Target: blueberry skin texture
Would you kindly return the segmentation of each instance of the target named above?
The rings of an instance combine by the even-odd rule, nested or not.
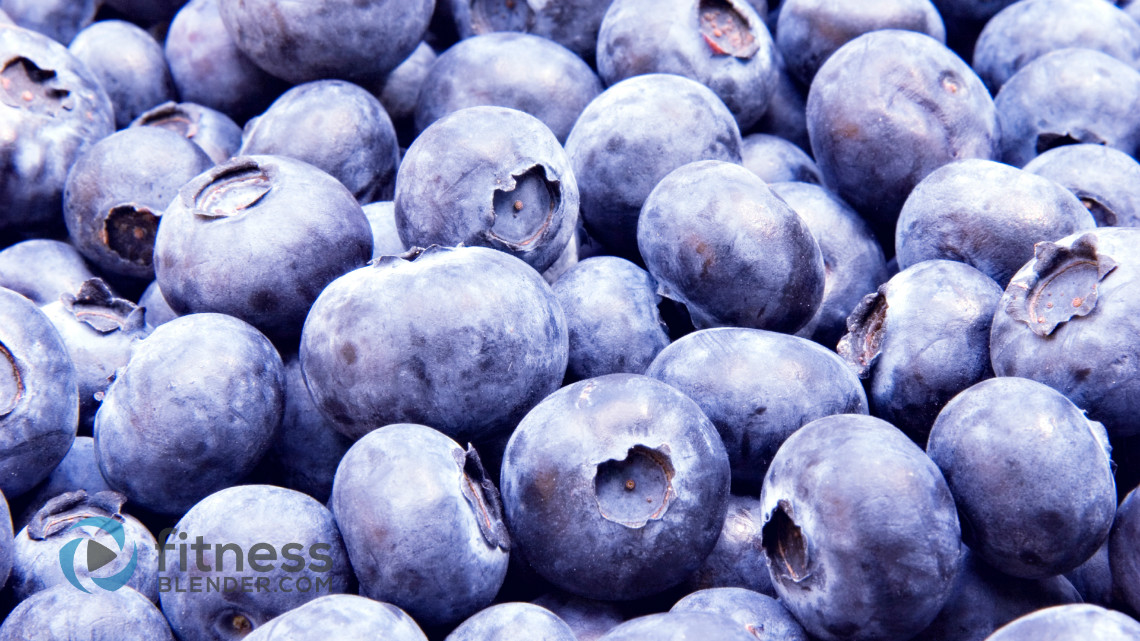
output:
[[[1140,602],[1140,555],[1136,544],[1140,539],[1140,495],[1133,488],[1118,507],[1108,546],[1108,550],[1112,581],[1121,600],[1134,610]]]
[[[867,295],[848,319],[848,332],[838,345],[838,352],[865,381],[872,414],[896,425],[922,445],[939,412],[950,399],[973,384],[993,376],[989,356],[990,328],[994,313],[1000,308],[1001,288],[991,279],[969,265],[952,261],[936,260],[922,262],[897,274],[875,292]]]
[[[808,154],[794,143],[778,136],[760,133],[754,133],[743,138],[742,159],[743,165],[767,183],[790,182],[800,182],[821,185],[823,180],[815,163]]]
[[[631,374],[614,374],[575,383],[549,396],[523,419],[507,444],[501,475],[504,507],[516,551],[545,579],[559,588],[583,597],[607,600],[626,600],[652,595],[680,583],[697,569],[715,544],[723,524],[729,490],[729,462],[722,441],[698,405],[673,388],[648,377]]]
[[[238,48],[226,28],[219,11],[219,0],[191,0],[181,7],[171,22],[164,44],[164,52],[172,78],[182,99],[217,110],[241,123],[260,113],[288,87],[285,83],[261,69]]]
[[[362,3],[357,0],[333,0],[316,5],[305,3],[282,3],[275,0],[219,0],[219,9],[222,19],[236,46],[260,67],[275,76],[296,84],[326,78],[335,78],[358,82],[379,81],[409,55],[423,39],[435,5],[434,0],[378,0]],[[338,46],[330,47],[329,42],[336,42]]]
[[[776,31],[776,41],[792,75],[805,86],[809,86],[820,67],[842,45],[859,36],[875,30],[892,29],[913,31],[927,35],[942,43],[946,43],[946,30],[939,12],[930,0],[894,0],[863,3],[852,5],[834,0],[786,0],[781,3]]]
[[[996,308],[990,339],[990,356],[996,376],[1018,376],[1035,380],[1056,389],[1088,413],[1089,418],[1104,424],[1112,438],[1140,434],[1140,372],[1137,365],[1140,355],[1136,342],[1137,320],[1135,285],[1140,258],[1137,252],[1140,230],[1108,227],[1037,245],[1035,256],[1014,276]]]
[[[564,142],[581,112],[602,90],[602,84],[589,65],[565,47],[539,36],[516,33],[492,33],[462,40],[441,54],[431,67],[421,86],[415,110],[415,128],[419,133],[444,116],[463,108],[478,106],[502,106],[530,113],[548,126],[560,142]]]
[[[409,247],[466,245],[488,247],[511,254],[542,272],[552,265],[569,242],[578,221],[579,187],[569,158],[550,129],[534,116],[514,109],[492,106],[463,108],[436,121],[419,136],[404,155],[397,174],[394,200],[396,223],[401,240]]]
[[[958,57],[932,37],[908,31],[884,30],[861,35],[836,51],[819,70],[807,97],[807,119],[813,154],[827,186],[869,221],[882,241],[892,239],[896,217],[911,189],[933,170],[950,161],[967,158],[997,159],[1000,141],[997,117],[991,96],[975,73]]]
[[[445,641],[512,641],[578,641],[574,631],[555,614],[539,606],[528,603],[511,602],[491,606],[471,616],[447,636]]]
[[[773,597],[746,589],[729,587],[700,590],[692,593],[678,601],[669,612],[697,611],[725,615],[761,641],[809,641],[807,634],[790,612]]]
[[[71,167],[63,196],[63,215],[72,244],[89,260],[108,273],[149,280],[154,276],[154,245],[160,218],[184,184],[211,167],[213,163],[201,148],[176,133],[157,128],[144,127],[121,130],[96,143]]]
[[[1111,3],[1097,0],[1027,0],[1011,4],[989,19],[979,36],[974,50],[973,67],[995,96],[1020,69],[1049,52],[1070,47],[1078,47],[1097,50],[1116,58],[1134,68],[1140,68],[1140,25]]]
[[[306,162],[328,173],[345,185],[361,203],[391,198],[399,157],[399,149],[393,124],[383,106],[377,98],[359,86],[341,80],[319,80],[294,87],[280,96],[264,113],[247,123],[239,155],[272,155],[285,156]]]
[[[145,318],[147,326],[152,329],[157,327],[179,316],[170,306],[164,297],[156,281],[152,281],[147,287],[139,298],[138,305],[145,310]]]
[[[739,129],[731,113],[710,89],[692,80],[669,74],[647,74],[628,79],[609,87],[584,109],[565,144],[581,194],[581,217],[588,233],[612,251],[628,258],[637,258],[637,220],[644,201],[656,184],[669,172],[687,163],[707,159],[741,163],[741,141]]]
[[[1004,626],[986,639],[986,641],[1076,641],[1093,638],[1103,641],[1128,641],[1137,638],[1140,633],[1140,622],[1120,612],[1089,604],[1072,604],[1047,608],[1027,615]]]
[[[595,641],[625,620],[620,607],[616,603],[591,600],[556,591],[540,597],[531,602],[554,613],[571,628],[579,641]]]
[[[391,201],[381,201],[364,205],[363,210],[369,223],[373,238],[373,260],[383,256],[398,256],[405,253],[407,249],[399,235],[395,219],[395,204]]]
[[[778,136],[790,141],[809,153],[811,149],[806,120],[806,90],[792,79],[783,56],[777,47],[775,54],[777,65],[777,77],[767,110],[755,126],[754,131]]]
[[[1073,193],[1091,213],[1098,226],[1114,226],[1131,227],[1140,226],[1140,164],[1128,154],[1116,149],[1096,144],[1075,144],[1057,147],[1037,156],[1022,168],[1027,171],[1056,182]]]
[[[270,445],[280,426],[284,402],[282,360],[269,340],[244,321],[220,314],[193,314],[169,321],[135,346],[130,360],[111,385],[96,416],[94,431],[97,461],[105,478],[113,488],[126,494],[132,503],[161,514],[180,515],[208,494],[238,483],[253,469]]]
[[[411,261],[389,256],[337,279],[324,290],[307,318],[300,346],[300,358],[306,382],[318,408],[347,436],[356,440],[376,427],[399,422],[417,422],[431,426],[463,443],[509,433],[525,413],[562,384],[568,357],[568,334],[564,314],[552,291],[537,272],[503,252],[479,247],[434,248],[421,252]]]
[[[313,498],[299,492],[267,485],[243,485],[215,492],[192,507],[175,525],[159,564],[160,578],[170,581],[171,589],[160,592],[161,607],[180,641],[236,641],[274,618],[314,600],[321,594],[347,593],[352,584],[352,570],[340,532],[330,511]],[[176,582],[187,587],[191,580],[219,579],[232,576],[237,581],[267,582],[268,589],[222,592],[172,589]],[[219,564],[217,546],[223,544],[236,544],[244,554],[242,569],[237,568],[234,554],[224,554]],[[214,547],[213,554],[201,553],[202,566],[191,546],[200,538]],[[322,581],[321,590],[304,591],[295,586],[304,580]],[[293,558],[281,552],[291,544],[302,546],[299,551],[293,546]],[[278,553],[269,561],[260,543]],[[181,546],[188,548],[185,567],[181,558]]]
[[[742,628],[735,622],[725,616],[706,612],[685,611],[654,614],[639,617],[621,624],[599,639],[599,641],[642,641],[649,639],[664,641],[698,641],[706,639],[716,639],[720,641],[755,641],[755,636]]]
[[[586,61],[593,61],[597,44],[597,37],[604,15],[613,0],[556,0],[543,3],[531,2],[509,4],[503,9],[499,3],[476,0],[439,0],[439,5],[452,16],[459,37],[466,38],[481,34],[502,31],[519,31],[533,34],[553,41],[569,49]]]
[[[721,161],[700,161],[680,167],[664,177],[647,198],[638,221],[637,242],[649,272],[659,282],[661,295],[684,304],[698,329],[727,325],[794,333],[813,318],[823,297],[825,274],[820,248],[803,220],[757,176],[741,166]]]
[[[338,466],[330,503],[360,585],[361,595],[401,607],[423,625],[432,626],[455,623],[488,606],[502,585],[507,569],[511,543],[501,517],[498,493],[484,474],[473,449],[465,450],[438,431],[422,425],[395,424],[371,432],[355,443]]]
[[[1081,596],[1066,578],[1058,576],[1037,580],[1015,578],[1001,573],[985,564],[976,554],[966,550],[950,599],[931,625],[916,638],[926,641],[981,641],[998,628],[1020,617],[1043,608],[1081,602]]]
[[[368,641],[379,638],[389,641],[428,641],[426,637],[412,618],[395,606],[359,596],[348,594],[324,595],[273,619],[244,637],[245,641],[326,641],[330,630],[335,630],[336,638],[345,641]]]
[[[1116,600],[1115,596],[1116,591],[1111,570],[1109,548],[1110,535],[1109,539],[1086,561],[1075,569],[1064,575],[1078,593],[1084,602],[1110,607]],[[1118,483],[1118,492],[1121,487]]]
[[[1074,143],[1093,143],[1105,145],[1132,154],[1140,147],[1140,125],[1131,119],[1131,105],[1140,100],[1140,71],[1106,54],[1089,49],[1071,48],[1048,53],[1028,64],[1007,81],[994,99],[1001,130],[1001,160],[1020,168],[1039,154],[1054,147]]]
[[[756,543],[760,539],[763,522],[759,499],[752,497],[732,494],[729,498],[724,525],[716,544],[697,570],[683,584],[692,592],[712,588],[742,588],[774,597],[775,593],[763,552]]]
[[[597,63],[599,74],[608,86],[637,75],[652,73],[671,73],[690,78],[712,89],[734,115],[741,129],[746,130],[756,124],[768,108],[777,78],[778,64],[774,54],[776,46],[761,17],[745,0],[666,0],[614,0],[605,15],[598,34]]]
[[[159,104],[176,99],[177,93],[162,47],[150,34],[134,24],[119,20],[101,20],[85,28],[75,36],[68,46],[70,52],[87,66],[98,79],[112,100],[117,128],[124,128],[143,112]]]
[[[145,597],[127,586],[113,592],[100,591],[85,595],[67,583],[42,591],[23,601],[9,614],[0,627],[0,641],[55,641],[62,639],[89,641],[175,641],[170,628],[162,612]]]
[[[655,281],[645,270],[624,259],[610,256],[597,256],[578,263],[555,282],[553,290],[566,314],[570,348],[567,374],[575,379],[584,379],[614,373],[643,373],[658,353],[670,343],[669,333],[657,306],[661,301]]]
[[[833,349],[846,331],[846,319],[862,298],[886,281],[889,277],[882,249],[868,224],[849,206],[823,187],[805,182],[770,183],[771,190],[796,211],[818,243],[824,263],[825,280],[823,297],[815,316],[795,334]]]
[[[858,415],[839,415],[819,419],[795,432],[778,452],[765,479],[761,499],[766,521],[761,538],[777,595],[810,635],[823,639],[902,641],[911,638],[931,623],[948,598],[960,566],[960,529],[953,498],[941,473],[925,453],[896,428],[879,419]]]
[[[991,566],[1008,575],[1031,579],[1041,579],[1069,572],[1091,557],[1107,538],[1116,508],[1116,491],[1104,427],[1087,420],[1080,409],[1060,393],[1040,383],[1023,378],[1005,377],[986,380],[965,390],[946,405],[930,430],[927,453],[943,472],[962,517],[964,542]]]
[[[42,306],[58,301],[63,295],[77,291],[84,282],[95,277],[90,268],[76,249],[66,242],[48,239],[31,239],[11,245],[0,251],[0,286],[25,296],[37,305]]]
[[[421,88],[438,57],[434,49],[426,42],[421,42],[409,56],[388,74],[384,80],[372,89],[380,100],[395,126],[402,147],[409,146],[419,132],[415,126],[414,120],[416,108]]]
[[[94,0],[0,0],[0,10],[4,11],[7,18],[6,24],[13,24],[42,34],[66,46],[74,38],[76,34],[93,22],[100,3]]]
[[[724,443],[730,459],[733,482],[758,488],[778,448],[792,433],[813,420],[835,414],[867,414],[867,398],[859,380],[843,360],[833,352],[806,339],[768,331],[740,328],[718,328],[695,332],[679,339],[664,349],[653,361],[645,373],[679,390],[695,401],[714,424]]]
[[[365,264],[372,255],[371,230],[358,202],[347,188],[330,175],[309,164],[282,156],[239,156],[204,173],[185,184],[166,212],[155,241],[155,272],[165,298],[177,313],[219,312],[242,318],[279,342],[296,341],[307,313],[325,286],[338,277]]]
[[[905,269],[926,260],[944,259],[963,262],[977,268],[1003,287],[1032,255],[1036,242],[1055,240],[1070,234],[1095,228],[1097,221],[1071,192],[1051,180],[994,161],[970,159],[945,164],[923,179],[909,195],[900,213],[895,232],[895,246],[900,269]]]
[[[62,45],[40,34],[17,27],[0,28],[0,58],[6,61],[0,76],[11,79],[11,89],[0,91],[0,129],[13,133],[14,139],[4,145],[0,200],[6,204],[0,219],[0,232],[39,232],[59,229],[64,186],[70,167],[92,144],[114,132],[113,105],[95,76]],[[22,98],[24,91],[31,91],[34,99],[29,102]]]
[[[14,531],[18,531],[24,528],[35,514],[50,500],[61,494],[82,489],[90,495],[111,489],[107,484],[99,469],[94,450],[94,439],[89,436],[77,436],[66,456],[45,480],[33,491],[22,497],[21,501],[26,506],[22,512],[12,518]],[[0,579],[4,576],[0,571]]]
[[[29,300],[10,290],[0,288],[0,491],[10,499],[17,498],[45,479],[65,456],[75,438],[78,418],[78,387],[76,371],[63,340],[49,319]]]
[[[226,114],[202,105],[186,102],[181,103],[167,102],[145,112],[131,123],[132,127],[144,126],[157,127],[177,132],[198,145],[215,164],[221,164],[236,154],[241,145],[242,129]]]

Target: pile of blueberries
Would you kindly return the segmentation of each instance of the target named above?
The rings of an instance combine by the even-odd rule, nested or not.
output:
[[[395,641],[1073,641],[1140,638],[1140,390],[1140,0],[0,0],[0,514],[0,641],[306,641],[384,639]]]

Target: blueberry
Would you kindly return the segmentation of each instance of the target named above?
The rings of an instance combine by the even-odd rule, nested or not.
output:
[[[1102,641],[1127,641],[1137,638],[1140,633],[1140,622],[1120,612],[1086,604],[1071,604],[1042,609],[1011,622],[988,637],[986,641],[1030,641],[1047,638],[1053,641],[1079,641],[1092,638]]]
[[[6,288],[22,295],[41,306],[58,301],[63,295],[77,291],[85,281],[95,277],[77,250],[71,245],[61,241],[46,239],[33,239],[17,243],[0,251],[0,287]]]
[[[94,450],[94,439],[89,436],[77,436],[66,456],[43,482],[20,500],[27,506],[17,515],[13,515],[13,526],[16,532],[23,529],[37,512],[50,500],[61,494],[84,489],[90,496],[110,489],[99,469]]]
[[[744,166],[769,184],[780,182],[801,182],[819,185],[823,182],[818,167],[808,154],[794,143],[778,136],[760,133],[756,133],[743,137],[742,159]]]
[[[1140,164],[1128,154],[1116,149],[1096,144],[1077,144],[1058,147],[1047,151],[1036,157],[1024,166],[1024,170],[1054,181],[1072,192],[1091,213],[1098,226],[1118,226],[1129,227],[1140,226]]]
[[[120,20],[101,20],[81,30],[70,43],[69,50],[75,57],[84,63],[99,80],[111,99],[114,107],[116,127],[123,128],[148,109],[176,98],[176,89],[161,45],[148,33],[136,25]]]
[[[450,15],[459,36],[463,38],[499,31],[527,32],[549,39],[569,49],[587,61],[591,61],[595,53],[598,32],[604,15],[613,0],[549,0],[545,2],[500,2],[493,0],[438,0],[438,4]]]
[[[762,549],[756,543],[760,540],[763,523],[759,500],[750,496],[730,495],[724,523],[717,543],[702,563],[701,567],[688,578],[684,585],[691,591],[713,588],[741,588],[775,597],[775,593]]]
[[[512,602],[491,606],[471,616],[447,636],[445,641],[578,641],[574,631],[555,614],[539,606],[527,603]]]
[[[171,19],[187,0],[101,0],[105,5],[135,22],[146,24],[160,23]]]
[[[985,25],[995,14],[1018,0],[931,0],[939,12],[945,24],[947,36],[947,44],[967,62],[972,60],[977,38]]]
[[[12,518],[9,504],[2,493],[0,493],[0,584],[7,584],[14,562],[14,542]]]
[[[866,382],[871,413],[896,425],[919,443],[924,444],[931,427],[945,403],[966,388],[993,375],[989,358],[989,344],[991,321],[1001,298],[1001,287],[977,270],[963,263],[936,260],[923,262],[901,272],[863,299],[848,319],[848,332],[838,345],[838,351]]]
[[[148,326],[153,329],[179,316],[170,306],[163,295],[156,281],[152,281],[140,297],[138,303],[145,311],[145,319]]]
[[[1065,574],[1065,578],[1069,581],[1084,602],[1107,606],[1115,603],[1115,589],[1110,562],[1109,545],[1111,538],[1111,534],[1109,539],[1086,561],[1075,569]],[[1121,488],[1117,483],[1118,494]]]
[[[9,23],[40,33],[66,46],[79,32],[93,22],[100,4],[99,0],[0,0],[0,8],[9,19]]]
[[[792,78],[786,67],[784,58],[777,48],[775,52],[777,71],[777,77],[769,103],[768,109],[756,124],[754,131],[775,135],[792,142],[805,151],[811,151],[806,119],[806,89],[798,85]]]
[[[879,419],[858,415],[839,415],[816,420],[790,436],[775,457],[765,479],[761,499],[766,521],[762,533],[762,543],[779,599],[811,635],[826,640],[849,639],[908,640],[930,624],[947,601],[960,565],[960,529],[953,498],[941,473],[925,453],[896,428]]]
[[[438,56],[433,48],[426,42],[421,42],[408,57],[388,74],[384,81],[374,88],[374,92],[380,100],[395,126],[402,147],[408,146],[419,132],[415,126],[414,119],[420,91]]]
[[[241,481],[264,455],[280,425],[283,408],[283,364],[272,344],[251,326],[235,318],[218,314],[192,314],[167,322],[135,346],[127,366],[121,370],[107,392],[95,420],[94,433],[98,464],[109,485],[127,495],[133,503],[160,514],[179,515],[205,496]]]
[[[569,242],[552,265],[542,272],[543,278],[552,286],[566,273],[580,262],[580,251],[579,233],[572,234]],[[580,227],[576,226],[575,233]]]
[[[428,641],[413,618],[394,606],[351,594],[334,594],[320,597],[278,616],[245,637],[245,641],[325,641],[333,629],[337,639],[345,641],[366,641],[379,638],[388,641]]]
[[[670,612],[707,612],[726,616],[761,641],[808,641],[807,634],[788,610],[778,601],[770,596],[742,588],[726,587],[701,590],[689,594],[674,605]]]
[[[674,388],[642,375],[613,374],[568,385],[545,399],[523,419],[507,444],[501,475],[504,507],[517,552],[545,579],[563,590],[591,599],[626,600],[656,594],[679,583],[696,570],[715,544],[723,523],[729,487],[729,460],[716,430],[695,403]]]
[[[1117,588],[1117,594],[1124,603],[1134,610],[1140,602],[1140,550],[1137,546],[1140,536],[1140,494],[1133,489],[1126,496],[1118,507],[1108,546],[1112,584]]]
[[[199,104],[166,102],[146,111],[131,123],[132,127],[145,126],[156,127],[171,130],[183,136],[198,145],[215,164],[223,163],[237,153],[241,143],[242,130],[230,117],[221,112]]]
[[[607,632],[623,622],[625,618],[618,604],[587,599],[555,591],[542,596],[534,600],[534,604],[547,609],[554,613],[571,628],[579,641],[596,641]]]
[[[685,611],[654,614],[639,617],[621,624],[602,637],[597,641],[642,641],[646,639],[652,639],[656,641],[686,641],[698,639],[716,639],[720,641],[755,641],[755,636],[742,629],[740,625],[725,616],[707,612]]]
[[[163,613],[145,597],[129,587],[112,592],[101,591],[86,595],[66,583],[40,592],[21,602],[8,616],[0,627],[0,641],[13,641],[71,639],[82,639],[92,641],[173,641],[173,637]]]
[[[550,129],[536,118],[516,109],[481,105],[453,112],[429,126],[406,152],[398,170],[394,212],[400,237],[407,247],[452,246],[459,244],[494,248],[518,257],[540,272],[552,265],[569,241],[578,219],[579,189],[567,155]]]
[[[383,256],[398,256],[406,252],[407,248],[399,236],[395,218],[395,204],[391,201],[379,201],[362,206],[369,223],[373,238],[373,260]]]
[[[396,424],[370,432],[352,446],[337,469],[330,505],[340,528],[363,595],[401,607],[423,625],[432,626],[455,623],[489,605],[502,584],[506,572],[511,542],[502,519],[498,492],[484,473],[475,449],[465,449],[436,430],[420,425]]]
[[[637,226],[638,247],[650,274],[659,282],[661,295],[684,304],[698,329],[726,325],[794,332],[807,324],[818,310],[824,290],[824,266],[818,245],[803,220],[757,176],[741,166],[722,161],[701,161],[682,166],[664,177],[646,198]]]

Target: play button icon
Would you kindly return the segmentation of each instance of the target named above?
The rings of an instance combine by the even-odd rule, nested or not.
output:
[[[103,545],[93,540],[89,540],[87,546],[86,560],[88,572],[94,572],[112,562],[117,558],[117,553]]]

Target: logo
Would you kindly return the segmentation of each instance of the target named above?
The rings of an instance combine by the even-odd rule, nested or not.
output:
[[[83,527],[92,527],[109,535],[118,546],[119,550],[115,551],[87,536],[80,536],[70,541],[61,548],[59,555],[61,568],[66,579],[76,588],[86,593],[91,593],[80,582],[75,567],[77,550],[83,542],[87,540],[86,557],[87,576],[99,587],[108,591],[114,591],[123,587],[129,580],[135,571],[138,559],[137,544],[134,549],[130,561],[124,569],[108,577],[96,577],[90,575],[116,560],[125,545],[125,533],[122,524],[113,518],[103,517],[87,517],[72,526],[68,531]]]

